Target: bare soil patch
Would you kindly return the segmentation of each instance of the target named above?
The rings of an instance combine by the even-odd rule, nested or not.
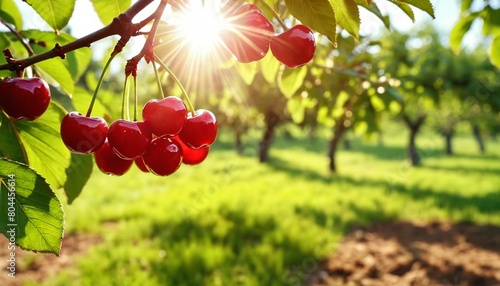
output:
[[[75,256],[82,255],[91,246],[99,243],[103,241],[101,237],[96,235],[82,234],[72,234],[64,237],[60,255],[59,257],[53,254],[41,253],[35,253],[16,247],[15,253],[16,259],[16,271],[15,278],[8,277],[8,271],[6,268],[8,264],[7,260],[10,254],[10,250],[8,250],[8,239],[4,236],[0,234],[0,270],[0,285],[20,286],[27,280],[35,281],[40,283],[45,279],[55,274],[61,270],[73,266]]]
[[[439,286],[443,285],[464,286],[500,286],[500,227],[491,225],[477,225],[465,223],[456,224],[439,222],[427,223],[401,222],[392,223],[382,223],[355,229],[343,239],[335,254],[322,263],[321,269],[312,276],[310,280],[309,286],[340,285],[358,285]]]

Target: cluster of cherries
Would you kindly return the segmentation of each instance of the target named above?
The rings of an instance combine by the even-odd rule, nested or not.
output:
[[[120,119],[113,122],[109,127],[103,118],[84,116],[76,112],[71,112],[64,117],[61,123],[61,138],[70,151],[81,154],[93,154],[98,168],[106,174],[119,175],[126,173],[134,162],[142,171],[151,173],[161,176],[167,176],[173,173],[180,167],[182,163],[190,165],[200,164],[207,156],[210,146],[216,139],[218,128],[218,124],[213,113],[204,109],[197,109],[194,114],[187,111],[186,105],[179,97],[170,96],[160,100],[151,100],[145,104],[142,110],[143,121],[131,121]]]
[[[50,103],[51,96],[48,84],[42,78],[19,78],[5,77],[0,83],[0,108],[11,118],[17,120],[24,119],[32,121],[40,117],[47,109]]]
[[[187,111],[186,105],[179,97],[170,96],[160,100],[151,100],[144,105],[142,112],[143,121],[116,120],[109,127],[103,118],[97,117],[84,116],[77,112],[70,112],[62,120],[60,130],[62,140],[71,152],[79,154],[94,154],[96,164],[103,173],[115,175],[122,175],[129,170],[134,161],[142,171],[164,176],[174,173],[182,163],[189,165],[195,165],[200,163],[207,157],[210,146],[216,139],[218,128],[218,124],[213,113],[204,109],[196,110],[194,114]],[[48,84],[42,78],[16,78],[6,77],[0,83],[0,108],[12,119],[19,120],[24,119],[32,121],[38,118],[47,110],[51,97]]]
[[[228,48],[239,62],[246,63],[260,60],[265,56],[270,48],[275,58],[289,68],[295,68],[306,64],[313,58],[316,48],[316,44],[314,35],[310,28],[302,24],[296,25],[280,34],[274,35],[274,28],[272,24],[258,7],[252,4],[244,4],[229,14],[229,21],[232,27],[223,31],[221,37]]]

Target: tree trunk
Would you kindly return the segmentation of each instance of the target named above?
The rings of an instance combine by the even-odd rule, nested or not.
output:
[[[409,160],[412,166],[421,166],[421,158],[416,145],[416,137],[424,121],[426,116],[424,115],[419,116],[415,122],[411,121],[411,120],[407,115],[403,115],[403,118],[407,126],[410,130],[409,140],[407,154]]]
[[[447,155],[451,155],[453,154],[452,141],[453,136],[454,132],[453,130],[446,130],[448,131],[444,131],[443,134],[445,138],[445,150]]]
[[[351,150],[351,143],[350,139],[346,138],[345,138],[342,140],[343,144],[343,148],[346,150]]]
[[[337,168],[335,158],[336,153],[338,145],[342,138],[346,130],[346,128],[344,125],[344,118],[340,120],[334,125],[333,130],[333,135],[331,140],[330,140],[328,152],[329,164],[329,168],[331,172],[335,173],[337,172]]]
[[[485,153],[485,146],[483,138],[482,138],[479,126],[477,124],[473,124],[472,127],[473,134],[475,139],[478,144],[481,155]]]
[[[261,163],[269,161],[269,150],[271,146],[273,140],[275,129],[279,121],[279,117],[272,110],[268,110],[265,115],[265,119],[266,127],[263,137],[259,145],[259,160]]]
[[[242,137],[243,133],[241,130],[236,130],[235,133],[235,147],[238,154],[241,155],[243,154],[244,150]]]

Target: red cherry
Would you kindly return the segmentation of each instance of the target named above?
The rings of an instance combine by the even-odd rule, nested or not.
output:
[[[113,122],[109,128],[108,135],[109,144],[117,155],[124,159],[133,160],[143,155],[152,139],[152,135],[148,126],[142,122],[134,122],[121,119]]]
[[[143,158],[145,164],[151,172],[157,175],[162,176],[167,176],[173,173],[180,167],[182,160],[183,154],[181,145],[174,139],[167,137],[159,137],[152,140],[150,145],[145,153],[142,158]]]
[[[170,96],[160,100],[151,100],[144,105],[142,112],[143,120],[150,128],[153,134],[159,137],[165,135],[172,136],[178,134],[182,128],[187,118],[187,110],[185,104],[180,98],[174,96]]]
[[[94,152],[101,147],[106,139],[108,132],[108,126],[106,122],[103,118],[93,117],[86,117],[77,112],[70,112],[62,120],[60,128],[61,137],[64,143],[71,152],[82,154],[89,154]]]
[[[224,42],[233,55],[236,57],[239,62],[246,63],[260,60],[265,56],[269,49],[269,42],[274,33],[274,27],[258,7],[252,4],[246,4],[238,8],[228,20],[231,23],[232,27],[222,32],[221,37]]]
[[[49,105],[51,96],[48,84],[42,78],[14,78],[6,77],[0,84],[0,107],[12,118],[17,120],[21,119],[34,120],[41,116],[47,109]]]
[[[195,149],[191,148],[184,143],[178,136],[176,136],[172,138],[174,139],[181,145],[182,149],[183,157],[182,161],[184,164],[191,165],[195,165],[200,163],[205,160],[209,152],[209,146],[201,147],[203,148]]]
[[[96,164],[101,171],[106,174],[111,175],[115,175],[120,176],[126,173],[130,168],[133,162],[132,160],[126,160],[119,157],[111,148],[107,140],[106,140],[102,146],[93,154],[95,159]]]
[[[272,37],[270,41],[270,47],[275,58],[289,68],[295,68],[306,64],[311,61],[314,55],[316,47],[315,37],[312,31],[306,26],[299,24],[279,35]]]
[[[187,120],[183,128],[179,134],[179,138],[188,146],[191,148],[196,149],[211,145],[215,140],[217,136],[218,124],[214,114],[207,110],[203,109],[199,109],[195,111],[194,117],[191,112],[190,114],[189,112]]]
[[[149,173],[149,171],[146,165],[145,164],[143,159],[142,156],[140,157],[135,159],[134,161],[136,165],[142,172]]]

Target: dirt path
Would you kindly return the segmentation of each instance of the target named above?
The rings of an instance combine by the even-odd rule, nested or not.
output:
[[[322,268],[311,277],[311,286],[336,285],[358,285],[439,286],[443,285],[464,286],[500,286],[500,227],[488,225],[482,226],[469,224],[433,223],[428,224],[424,223],[397,222],[395,223],[384,223],[356,229],[341,242],[335,255],[323,263]]]
[[[101,237],[94,235],[81,234],[77,235],[69,235],[63,239],[62,249],[59,257],[53,254],[39,253],[34,253],[17,248],[15,252],[16,258],[16,271],[15,278],[8,277],[6,268],[8,263],[6,260],[9,256],[10,252],[7,247],[8,241],[6,237],[0,234],[0,269],[0,285],[17,286],[23,285],[23,282],[27,280],[41,282],[48,277],[54,275],[61,269],[71,267],[76,256],[84,254],[89,247],[103,241]]]

